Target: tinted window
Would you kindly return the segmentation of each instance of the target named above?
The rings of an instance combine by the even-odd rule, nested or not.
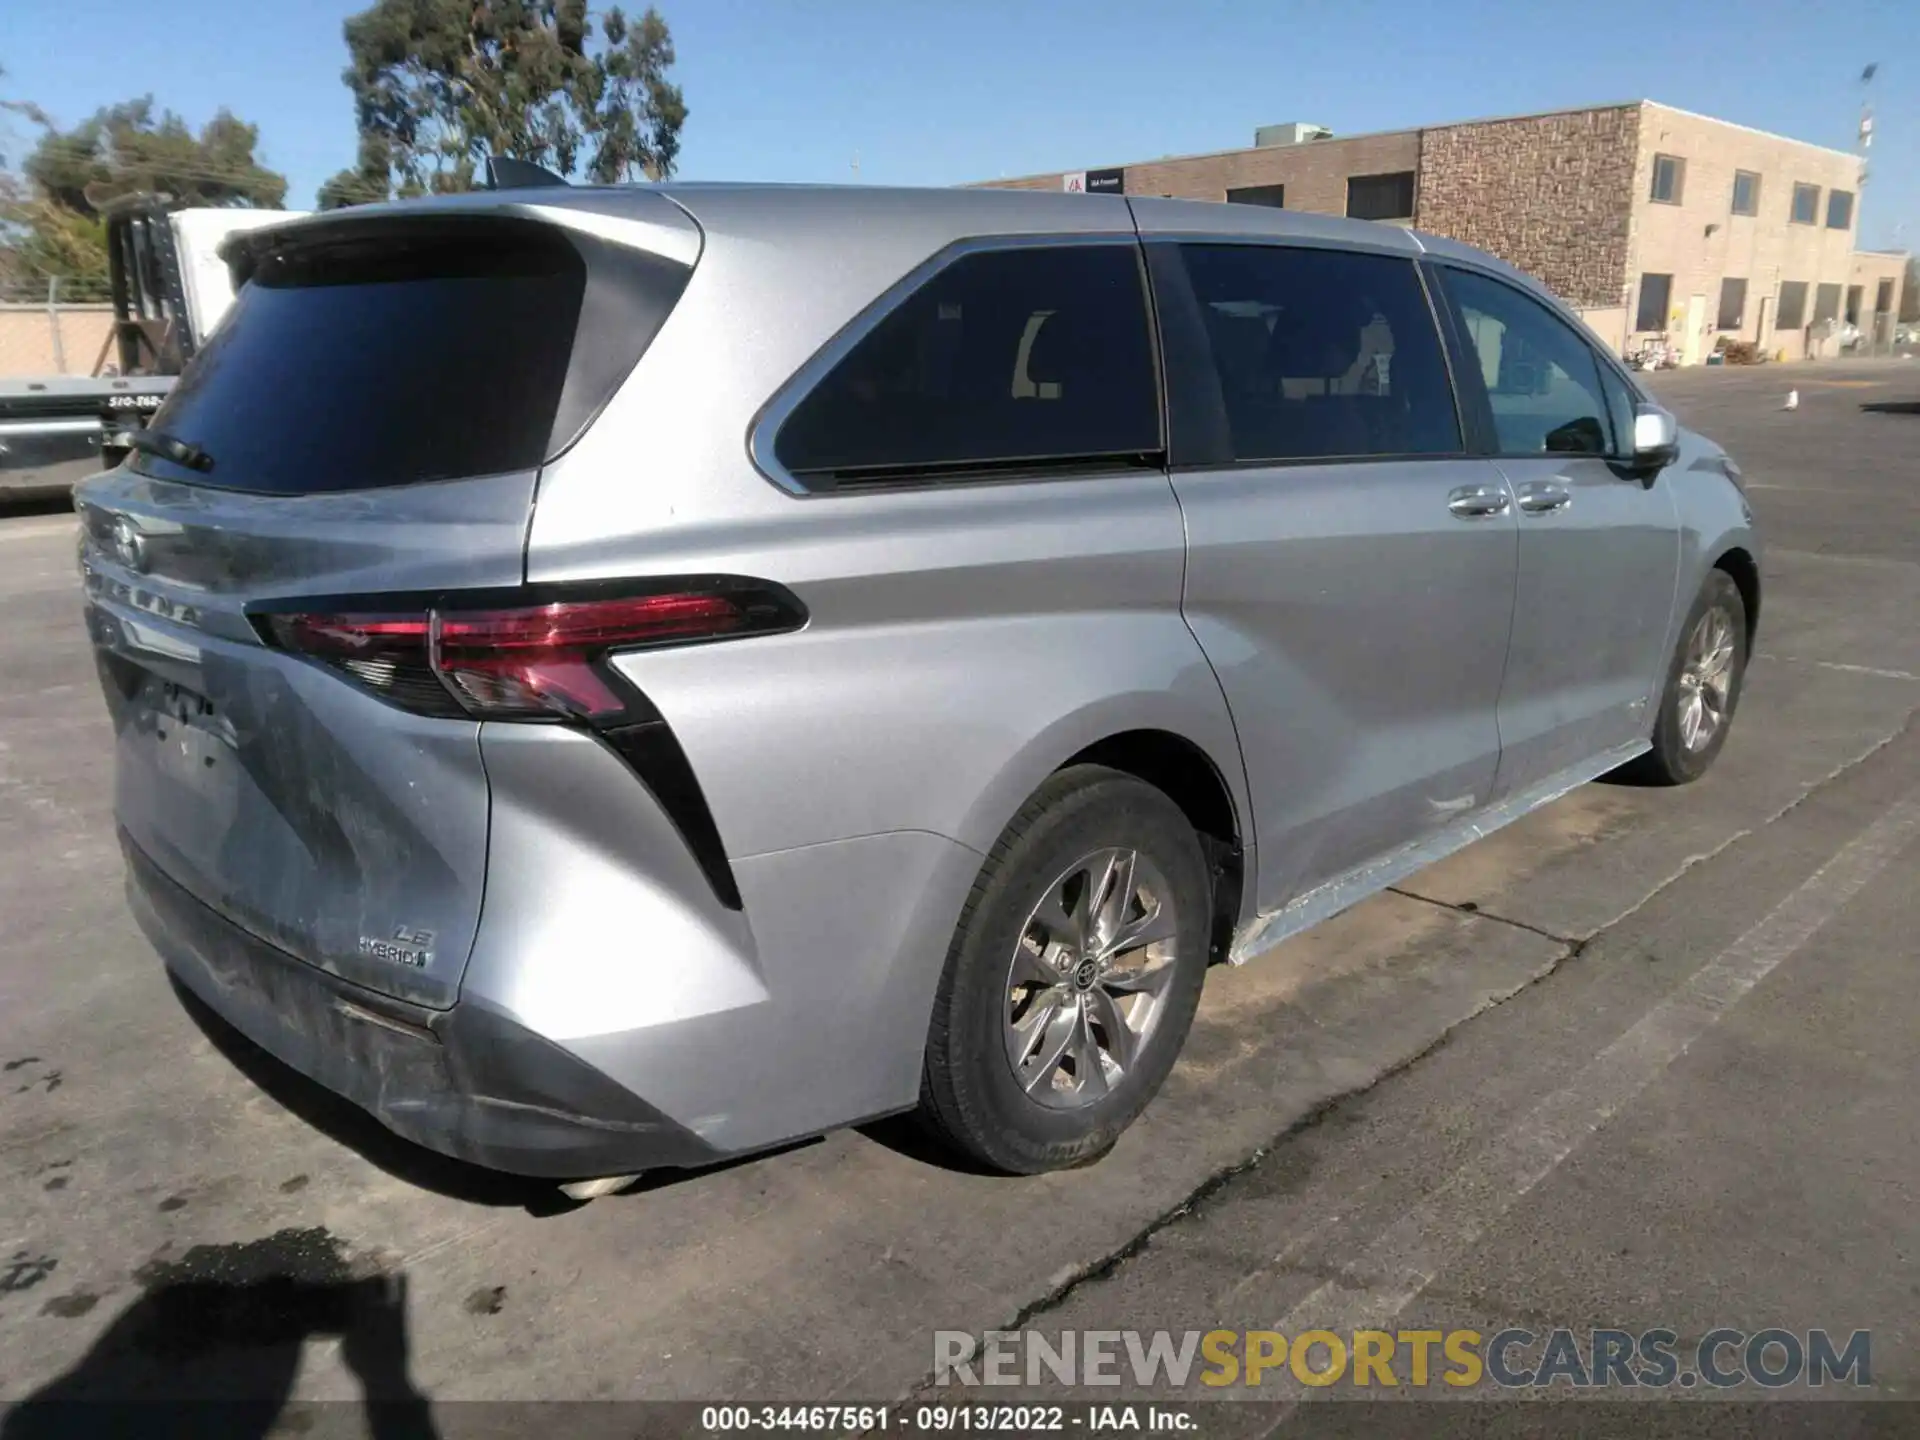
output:
[[[1790,222],[1811,225],[1816,221],[1820,191],[1818,186],[1806,184],[1795,184],[1793,188],[1790,213]]]
[[[1724,278],[1721,284],[1717,321],[1717,328],[1721,330],[1738,330],[1743,326],[1747,284],[1746,278]]]
[[[1666,331],[1672,280],[1671,274],[1646,273],[1642,275],[1634,328],[1636,332],[1662,332]]]
[[[1220,387],[1234,459],[1273,460],[1317,457],[1457,453],[1461,448],[1457,416],[1432,313],[1412,262],[1392,257],[1308,248],[1246,245],[1179,246]]]
[[[1758,215],[1760,184],[1761,177],[1756,172],[1735,171],[1731,209],[1734,215],[1753,216]]]
[[[1805,312],[1807,293],[1807,282],[1787,281],[1780,284],[1775,320],[1776,328],[1790,330],[1801,328],[1805,322]]]
[[[618,317],[621,335],[592,337],[590,375],[569,373],[589,276],[580,251],[549,226],[464,222],[407,231],[357,229],[278,246],[258,262],[224,322],[181,379],[153,424],[161,431],[200,446],[213,459],[212,471],[200,475],[143,454],[138,467],[207,485],[286,495],[349,490],[532,468],[572,437],[643,351],[684,285],[685,267],[639,255],[624,298],[595,304],[595,313]]]
[[[1456,308],[1461,330],[1486,390],[1499,452],[1512,455],[1547,453],[1609,453],[1608,407],[1601,392],[1597,362],[1587,343],[1572,326],[1540,304],[1506,284],[1469,272],[1448,270],[1445,284]]]
[[[1271,184],[1227,189],[1226,194],[1227,203],[1249,204],[1284,209],[1285,195],[1285,184]]]
[[[1161,448],[1157,387],[1137,246],[1111,244],[1020,248],[977,252],[949,264],[879,321],[799,404],[776,436],[776,457],[795,476],[826,478],[976,468],[1151,455]]]
[[[1413,171],[1349,177],[1348,184],[1347,213],[1349,217],[1373,220],[1400,220],[1413,218],[1415,179]]]
[[[1818,285],[1815,294],[1815,309],[1814,320],[1816,324],[1836,323],[1839,317],[1842,294],[1842,287],[1836,283],[1824,283]]]
[[[1836,189],[1829,192],[1825,227],[1844,230],[1850,229],[1854,197],[1851,192]]]
[[[1655,202],[1678,204],[1681,200],[1684,171],[1684,162],[1681,158],[1667,155],[1656,155],[1654,159],[1650,197]]]

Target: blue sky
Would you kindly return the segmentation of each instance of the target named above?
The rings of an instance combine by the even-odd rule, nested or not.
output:
[[[1613,0],[1605,5],[1554,0],[1181,0],[967,0],[659,0],[680,51],[676,73],[690,104],[680,175],[700,179],[854,180],[888,183],[942,184],[1248,145],[1255,124],[1304,118],[1349,133],[1641,97],[1844,149],[1854,144],[1863,65],[1878,60],[1873,177],[1862,200],[1863,244],[1920,249],[1920,14],[1916,0],[1752,0]],[[340,25],[353,0],[0,0],[0,86],[70,121],[145,88],[198,124],[223,103],[261,127],[263,158],[292,179],[291,204],[310,205],[317,183],[352,160],[354,137]],[[16,123],[5,150],[27,138]]]

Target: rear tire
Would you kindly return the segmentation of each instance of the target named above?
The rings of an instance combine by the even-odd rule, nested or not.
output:
[[[987,1168],[1028,1175],[1082,1163],[1105,1153],[1160,1089],[1189,1031],[1207,966],[1211,891],[1207,865],[1196,834],[1179,808],[1164,793],[1125,773],[1087,764],[1056,773],[1025,805],[994,844],[963,910],[935,999],[923,1074],[919,1119],[936,1139]]]
[[[1670,786],[1690,783],[1705,774],[1725,742],[1739,699],[1749,656],[1746,606],[1737,585],[1724,570],[1710,571],[1679,632],[1651,738],[1653,748],[1622,769],[1622,777],[1639,783]]]

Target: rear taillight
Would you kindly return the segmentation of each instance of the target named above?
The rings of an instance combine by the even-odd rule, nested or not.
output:
[[[539,604],[475,607],[445,596],[416,611],[382,602],[378,609],[263,614],[257,621],[272,644],[329,664],[381,698],[417,713],[501,719],[573,719],[604,725],[632,718],[635,696],[604,662],[611,652],[780,632],[799,628],[805,613],[786,591],[752,582],[726,580],[641,595],[555,598]]]

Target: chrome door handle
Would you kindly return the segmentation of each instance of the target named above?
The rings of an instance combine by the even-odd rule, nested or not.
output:
[[[1487,518],[1505,513],[1509,507],[1509,497],[1502,487],[1490,485],[1456,487],[1448,496],[1448,508],[1454,516],[1465,519]]]
[[[1517,488],[1517,502],[1520,510],[1527,514],[1545,514],[1567,509],[1571,503],[1572,497],[1570,491],[1560,485],[1548,482],[1530,482]]]

